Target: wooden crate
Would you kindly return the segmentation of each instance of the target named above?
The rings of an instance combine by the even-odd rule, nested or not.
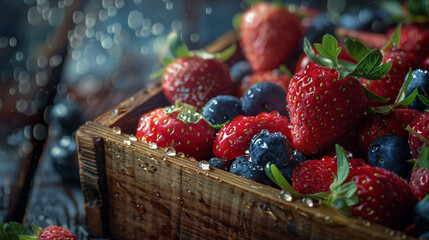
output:
[[[277,239],[413,239],[400,232],[385,227],[342,215],[325,206],[306,204],[299,197],[289,201],[279,198],[280,190],[251,181],[222,170],[213,168],[203,171],[195,160],[177,155],[167,154],[163,148],[151,148],[149,144],[135,140],[133,136],[139,119],[142,114],[156,108],[169,105],[163,94],[159,84],[155,84],[138,93],[96,119],[85,124],[77,132],[78,154],[79,154],[81,183],[84,192],[87,227],[91,237],[109,237],[117,239]]]

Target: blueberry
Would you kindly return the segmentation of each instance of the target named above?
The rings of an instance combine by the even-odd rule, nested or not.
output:
[[[388,170],[393,172],[399,176],[405,179],[409,179],[411,171],[413,165],[406,161],[412,158],[410,147],[407,141],[397,136],[387,135],[377,139],[370,145],[368,153],[368,161],[369,165],[384,168]]]
[[[251,67],[249,63],[246,61],[241,61],[234,64],[230,67],[230,75],[234,82],[238,83],[244,76],[249,75],[253,72]]]
[[[388,31],[391,27],[395,26],[388,20],[392,17],[388,12],[381,8],[360,8],[358,9],[354,9],[341,15],[339,23],[339,26],[344,28],[358,30],[363,31],[376,32],[380,32],[384,33]]]
[[[265,129],[258,134],[253,137],[250,144],[249,150],[250,154],[250,158],[253,163],[257,165],[265,166],[269,162],[270,162],[280,169],[287,166],[293,158],[293,150],[290,145],[287,139],[280,132],[276,133],[270,133]]]
[[[230,167],[232,161],[230,161],[226,159],[218,157],[213,157],[209,159],[208,162],[210,166],[214,167],[227,171],[229,171]]]
[[[248,161],[246,157],[245,156],[241,156],[241,157],[236,158],[232,163],[230,167],[230,172],[232,173],[251,180],[268,185],[274,186],[274,183],[269,179],[265,173],[265,169],[263,168],[266,166],[257,165],[252,162]]]
[[[322,13],[313,18],[307,30],[306,35],[307,39],[312,43],[317,43],[322,42],[322,39],[324,35],[328,33],[332,35],[335,35],[335,26],[331,21],[326,13]]]
[[[416,230],[419,235],[422,234],[429,232],[429,202],[428,197],[426,197],[418,202],[415,207],[414,210],[414,222]]]
[[[293,156],[291,160],[287,166],[282,168],[279,168],[279,170],[289,183],[292,183],[292,177],[294,169],[302,163],[308,160],[302,153],[296,150],[293,151]]]
[[[429,73],[427,70],[417,69],[412,72],[412,77],[409,85],[405,94],[407,96],[408,96],[416,89],[418,89],[419,94],[421,94],[428,98],[429,98]],[[417,96],[416,98],[409,106],[409,108],[421,111],[423,111],[428,108]],[[408,73],[406,77],[405,79],[407,79],[408,75]]]
[[[265,112],[278,111],[282,115],[287,115],[286,108],[286,92],[278,85],[272,82],[259,82],[249,87],[242,98],[242,105],[244,113],[248,116],[255,116],[261,112]]]
[[[242,108],[241,100],[233,96],[227,95],[219,95],[209,100],[205,105],[202,110],[202,114],[206,119],[208,121],[214,125],[218,125],[223,124],[229,121],[229,122],[233,120],[236,116],[240,115],[244,115]]]
[[[429,231],[424,233],[418,236],[420,237],[417,239],[422,240],[429,240]]]

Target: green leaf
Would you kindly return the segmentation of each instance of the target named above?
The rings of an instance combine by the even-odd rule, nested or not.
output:
[[[347,156],[344,149],[336,143],[335,147],[337,156],[337,173],[336,178],[330,187],[332,192],[333,191],[343,184],[347,177],[349,173],[349,165]]]
[[[166,67],[162,67],[164,68],[158,70],[157,72],[153,73],[150,75],[150,79],[156,79],[162,77],[163,77],[164,73],[165,73]]]
[[[305,36],[303,44],[303,50],[305,54],[309,57],[312,62],[317,64],[321,66],[330,67],[332,66],[332,62],[330,60],[323,57],[315,53],[315,52],[311,44],[307,38]]]
[[[170,52],[172,54],[174,58],[189,57],[191,56],[190,52],[185,43],[181,40],[176,32],[171,32],[167,38],[167,45]]]
[[[23,235],[19,235],[17,236],[19,240],[35,240],[38,239],[34,236]]]
[[[429,170],[429,146],[428,146],[425,144],[424,143],[419,153],[418,162],[419,166],[422,168]]]
[[[280,172],[277,167],[273,164],[271,164],[271,173],[274,179],[276,184],[278,185],[283,189],[288,191],[292,193],[296,193],[296,190],[294,189],[293,188]]]
[[[429,5],[428,0],[408,0],[406,3],[407,8],[411,14],[412,13],[414,15],[422,15],[427,16],[429,12]]]
[[[4,229],[4,223],[0,221],[0,239],[3,240],[7,240],[6,235]]]
[[[272,173],[271,166],[272,166],[271,162],[268,162],[265,167],[264,169],[266,174],[271,181],[277,184],[277,183]]]
[[[358,196],[354,194],[355,195],[350,196],[350,197],[345,199],[346,204],[349,206],[349,207],[354,205],[358,203],[359,202],[359,198]]]
[[[400,43],[400,36],[402,25],[403,24],[398,24],[398,25],[386,44],[385,44],[381,50],[383,52],[384,52],[389,49],[398,48]]]
[[[4,224],[4,229],[6,237],[10,240],[19,240],[18,235],[31,235],[31,233],[29,229],[20,223],[16,222],[10,222]]]
[[[429,99],[425,96],[421,94],[416,95],[418,96],[418,97],[421,101],[421,102],[427,106],[429,106]]]
[[[345,200],[340,198],[335,198],[331,203],[331,207],[333,207],[335,209],[340,210],[340,211],[349,215],[351,214],[351,212]]]
[[[32,228],[34,232],[37,237],[39,236],[41,231],[42,231],[42,228],[38,227],[36,224],[32,223],[31,225],[31,229]]]
[[[402,100],[403,101],[398,102],[398,105],[407,106],[408,106],[414,101],[417,96],[418,92],[418,89],[415,89],[409,96]]]
[[[229,47],[221,52],[217,53],[209,53],[207,52],[203,49],[191,51],[191,55],[196,56],[198,56],[204,59],[213,59],[217,58],[223,61],[225,61],[229,59],[235,53],[237,48],[236,44],[234,44]]]
[[[370,100],[380,102],[385,102],[389,101],[390,98],[387,98],[387,99],[377,95],[376,94],[372,92],[368,89],[366,87],[362,86],[365,92],[367,99]]]
[[[174,61],[174,59],[170,57],[162,57],[161,61],[164,66],[166,66],[170,64],[170,63]]]
[[[290,71],[286,66],[282,64],[283,65],[280,65],[278,69],[280,73],[284,74],[290,79],[292,79],[293,75]]]
[[[348,38],[346,39],[345,40],[345,44],[347,48],[348,52],[356,61],[360,62],[371,50],[364,45],[358,41],[353,39]]]
[[[318,51],[320,55],[328,59],[332,62],[332,68],[337,68],[338,66],[338,57],[341,51],[341,47],[338,47],[338,43],[334,36],[333,36],[329,34],[325,34],[322,40],[322,44],[318,44],[318,43],[314,45],[315,47]]]
[[[240,28],[241,22],[242,13],[237,13],[233,16],[232,20],[232,24],[234,29],[235,29],[238,33]]]
[[[412,71],[411,67],[410,67],[408,72],[406,76],[406,80],[405,81],[401,87],[401,88],[398,94],[398,98],[395,101],[395,103],[397,103],[405,99],[405,93],[407,92],[409,84],[410,84],[412,77]]]
[[[382,54],[379,50],[375,49],[373,50],[372,50],[367,54],[365,56],[358,64],[355,69],[351,74],[352,75],[356,77],[359,77],[364,78],[370,80],[376,80],[384,78],[385,76],[389,71],[392,65],[391,61],[380,66],[383,58]]]

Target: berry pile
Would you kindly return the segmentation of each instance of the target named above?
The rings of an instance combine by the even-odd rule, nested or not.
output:
[[[429,50],[429,18],[408,4],[407,14],[419,14],[420,24],[408,22],[395,25],[379,23],[387,18],[383,11],[367,10],[369,15],[361,25],[351,26],[345,19],[341,26],[334,26],[324,14],[304,8],[294,11],[277,4],[256,3],[240,16],[239,43],[246,62],[239,62],[229,70],[225,62],[236,50],[236,45],[218,54],[209,54],[201,50],[189,51],[175,34],[169,36],[168,47],[174,58],[165,58],[166,67],[157,74],[163,77],[163,91],[172,106],[146,113],[141,117],[136,134],[138,139],[165,147],[173,147],[178,151],[201,160],[207,160],[211,167],[219,168],[257,182],[281,188],[299,196],[310,196],[325,204],[370,221],[401,230],[413,225],[413,216],[409,214],[415,209],[414,220],[419,235],[427,232],[427,217],[429,186],[429,79],[427,54]],[[286,68],[296,69],[293,75]],[[278,176],[283,176],[285,181],[278,181]],[[316,23],[316,19],[323,19],[323,23]],[[427,24],[422,23],[422,18],[427,19]],[[310,40],[320,42],[312,45]]]

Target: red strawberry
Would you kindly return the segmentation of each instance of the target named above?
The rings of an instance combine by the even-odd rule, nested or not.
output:
[[[38,240],[77,240],[77,237],[70,231],[60,226],[50,226],[41,230],[40,234],[37,239]]]
[[[425,196],[429,194],[429,169],[427,169],[418,167],[414,169],[413,170],[411,176],[410,184],[412,191],[413,194],[416,199],[419,200],[423,199]]]
[[[389,72],[384,79],[376,80],[369,80],[361,78],[360,81],[366,88],[377,95],[386,98],[391,98],[386,102],[381,102],[369,101],[371,106],[375,107],[379,106],[392,104],[395,100],[405,80],[405,77],[409,70],[409,68],[416,69],[421,64],[418,58],[414,54],[401,50],[395,50],[383,53],[383,59],[382,63],[387,63],[391,62],[392,66]]]
[[[197,56],[190,57],[178,58],[168,65],[164,73],[162,86],[166,98],[173,104],[178,101],[193,105],[200,109],[201,109],[208,100],[218,95],[232,95],[234,92],[234,84],[230,76],[229,69],[225,63],[218,59],[204,59]]]
[[[305,69],[305,68],[311,61],[309,57],[304,53],[302,53],[302,54],[298,60],[296,65],[295,72],[296,73],[297,73]],[[353,57],[348,54],[346,47],[342,46],[339,46],[343,49],[342,50],[337,58],[348,62],[355,63],[356,63],[356,61]],[[317,49],[314,48],[315,53],[318,54]]]
[[[412,23],[410,24],[404,24],[401,29],[400,40],[399,48],[404,49],[407,53],[412,53],[420,57],[425,58],[429,55],[429,25],[426,23],[419,24],[417,23]],[[391,29],[389,32],[389,35],[393,34],[395,29]]]
[[[407,140],[409,135],[407,130],[405,129],[408,124],[412,121],[415,116],[419,114],[419,111],[411,109],[393,109],[388,115],[376,114],[369,114],[365,116],[363,120],[357,127],[357,132],[359,145],[362,151],[366,154],[368,153],[368,150],[373,141],[383,136],[390,135],[395,135]]]
[[[262,82],[273,82],[277,84],[283,88],[285,92],[287,92],[290,79],[289,79],[287,75],[281,73],[277,70],[272,70],[274,71],[268,71],[264,72],[254,73],[243,78],[239,85],[236,92],[236,96],[238,97],[242,97],[247,89],[251,86],[257,83]]]
[[[330,191],[330,186],[334,180],[334,175],[332,174],[337,174],[337,162],[336,158],[326,156],[318,160],[309,160],[301,164],[294,169],[292,178],[293,188],[297,190],[297,192],[304,194],[310,194],[314,193]],[[349,172],[361,166],[365,165],[364,160],[359,158],[349,160]]]
[[[242,15],[240,25],[240,41],[244,54],[252,67],[253,71],[256,72],[271,70],[276,68],[292,55],[297,48],[300,42],[302,34],[299,15],[290,12],[285,8],[272,5],[268,3],[259,3],[254,5]]]
[[[375,33],[342,28],[337,28],[336,31],[337,36],[359,40],[361,42],[366,46],[372,49],[382,49],[384,45],[388,42],[388,37],[384,34]]]
[[[211,155],[211,150],[213,143],[215,134],[215,130],[204,120],[200,114],[185,106],[173,106],[166,108],[158,108],[149,113],[143,114],[139,122],[136,134],[137,139],[155,143],[160,147],[173,147],[177,152],[181,152],[194,157],[199,160],[208,159]]]
[[[359,200],[358,200],[357,204],[350,206],[351,213],[361,217],[364,219],[372,222],[399,229],[404,229],[412,224],[412,214],[415,203],[410,187],[405,180],[398,177],[393,173],[384,169],[366,165],[356,169],[349,174],[349,179],[357,184],[357,189],[356,193]]]
[[[412,120],[410,124],[410,127],[422,137],[428,140],[429,142],[429,112],[423,112],[416,116]],[[423,144],[423,141],[413,134],[409,134],[408,141],[410,145],[411,150],[413,154],[414,158],[418,158],[418,155]]]
[[[289,139],[290,135],[290,131],[288,127],[289,121],[287,117],[281,115],[276,111],[269,113],[262,112],[256,116],[245,116],[241,115],[236,117],[229,123],[223,126],[217,135],[213,147],[213,152],[215,156],[225,158],[229,160],[242,156],[249,147],[250,142],[253,136],[259,133],[261,130],[266,129],[270,132],[280,132]]]
[[[423,60],[423,62],[422,69],[427,70],[429,71],[429,56],[427,57]]]
[[[364,90],[356,80],[350,76],[340,79],[340,73],[336,70],[311,64],[303,72],[295,74],[290,83],[287,98],[288,103],[287,107],[290,114],[292,143],[292,146],[304,154],[313,154],[347,132],[350,131],[363,115],[366,108],[367,102]]]

